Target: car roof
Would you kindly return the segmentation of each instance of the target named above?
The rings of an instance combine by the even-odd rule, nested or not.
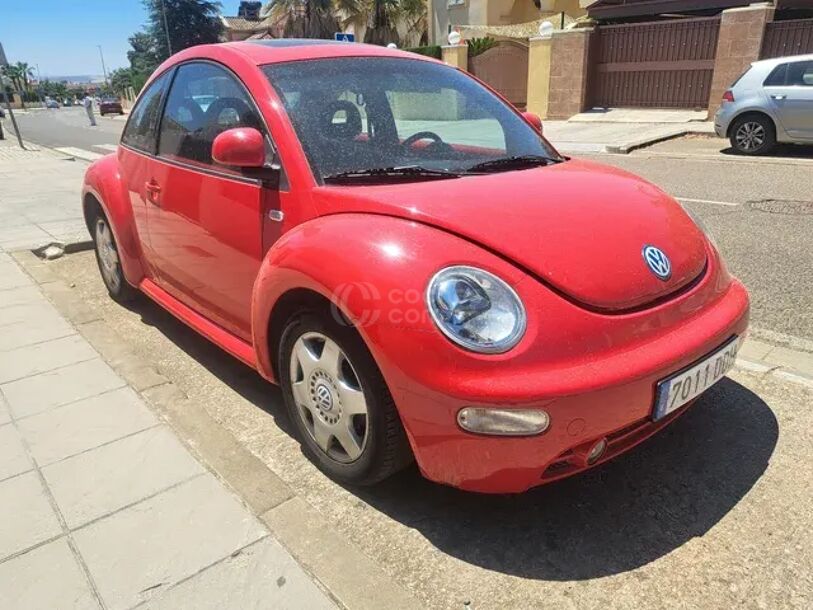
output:
[[[756,67],[772,67],[784,63],[796,61],[806,61],[813,60],[813,54],[802,54],[804,55],[784,56],[761,60],[753,63],[752,65]]]
[[[290,39],[278,39],[232,42],[194,47],[198,55],[205,55],[207,49],[214,47],[239,53],[258,65],[300,60],[345,57],[383,57],[417,59],[438,63],[436,59],[383,46],[318,39]]]

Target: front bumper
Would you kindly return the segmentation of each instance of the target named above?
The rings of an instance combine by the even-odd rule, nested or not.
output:
[[[505,366],[507,379],[481,373],[480,378],[469,375],[447,358],[446,371],[434,370],[432,387],[415,379],[390,385],[422,473],[429,479],[472,491],[488,493],[516,493],[587,469],[585,457],[587,449],[600,438],[608,437],[608,449],[597,464],[623,453],[667,425],[689,407],[685,407],[656,423],[651,420],[657,382],[713,351],[733,335],[743,336],[747,330],[749,306],[746,289],[736,279],[722,286],[717,278],[707,277],[692,293],[638,317],[628,316],[629,340],[627,345],[614,345],[605,351],[586,351],[578,358],[554,365],[538,362],[516,371]],[[535,437],[505,437],[479,436],[462,431],[456,424],[456,413],[465,406],[544,408],[552,420],[547,432]],[[666,319],[675,308],[683,313],[636,345],[634,335],[642,333],[648,315],[651,327]],[[503,371],[503,367],[492,367],[490,371]],[[626,320],[615,320],[612,324],[624,324]]]

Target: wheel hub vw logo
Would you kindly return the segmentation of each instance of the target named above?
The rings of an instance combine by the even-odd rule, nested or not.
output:
[[[315,399],[318,407],[324,411],[330,411],[333,407],[333,398],[330,390],[325,384],[320,384],[316,387],[315,394]]]
[[[651,245],[646,245],[642,252],[643,257],[649,268],[655,276],[664,281],[668,280],[671,276],[671,264],[669,259],[663,251],[656,247]]]

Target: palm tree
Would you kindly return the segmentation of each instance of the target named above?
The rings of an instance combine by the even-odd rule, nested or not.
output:
[[[26,62],[18,62],[15,64],[9,65],[3,68],[4,74],[11,80],[12,86],[20,96],[22,108],[25,109],[24,93],[30,89],[30,78],[33,77],[33,70]]]
[[[339,28],[334,12],[334,5],[333,0],[272,0],[261,10],[261,17],[270,17],[278,23],[284,23],[283,30],[284,36],[289,37],[316,38],[328,38]]]
[[[336,31],[339,23],[344,27],[352,25],[357,40],[375,44],[396,43],[400,46],[414,46],[419,44],[426,27],[426,0],[271,0],[262,10],[262,17],[270,16],[279,22],[284,22],[284,36],[326,38]]]

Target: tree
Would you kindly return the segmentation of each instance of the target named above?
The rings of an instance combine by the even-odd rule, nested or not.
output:
[[[110,85],[114,93],[122,97],[126,92],[128,88],[133,86],[132,70],[129,68],[120,68],[110,72]]]
[[[140,91],[146,81],[159,64],[160,62],[155,46],[155,42],[151,35],[148,31],[143,31],[133,34],[128,40],[132,48],[127,52],[127,56],[130,63],[130,77],[131,83],[136,91]]]
[[[30,89],[30,80],[33,76],[33,70],[26,62],[18,62],[15,64],[9,65],[3,68],[4,75],[8,77],[12,84],[13,89],[19,93],[21,101],[22,108],[25,108],[25,95]]]
[[[312,38],[329,38],[338,30],[338,24],[335,14],[335,8],[333,0],[272,0],[261,10],[261,17],[271,16],[274,21],[284,23],[283,31],[285,37]]]
[[[149,16],[147,31],[153,41],[153,47],[158,57],[162,60],[167,58],[172,54],[192,46],[219,42],[222,31],[222,23],[219,18],[220,2],[207,0],[143,0]]]
[[[337,29],[337,21],[344,27],[352,24],[358,41],[383,45],[393,42],[401,46],[414,46],[420,43],[426,28],[426,0],[272,0],[263,7],[262,15],[285,23],[284,31],[286,36],[317,38],[329,38]]]

